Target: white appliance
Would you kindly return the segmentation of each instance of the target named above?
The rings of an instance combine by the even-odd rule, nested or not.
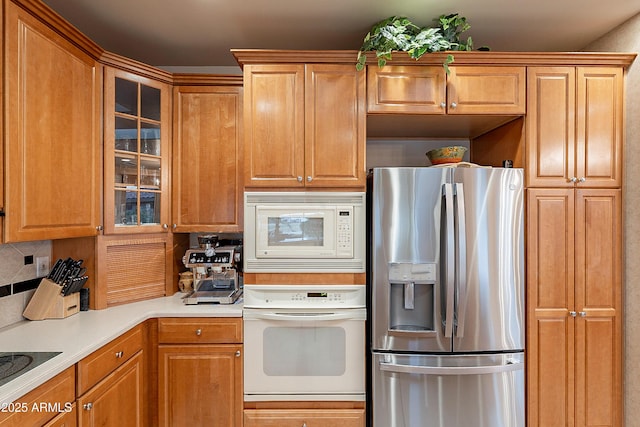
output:
[[[365,346],[366,292],[364,285],[245,285],[243,318],[244,324],[244,401],[365,401]]]
[[[365,243],[366,221],[365,192],[245,192],[244,224],[244,271],[249,273],[270,272],[288,273],[295,272],[326,273],[340,272],[347,273],[365,273],[366,256]]]
[[[500,168],[377,168],[373,169],[371,227],[372,389],[373,427],[521,427],[525,426],[525,405],[524,347],[525,343],[523,177],[522,169]]]

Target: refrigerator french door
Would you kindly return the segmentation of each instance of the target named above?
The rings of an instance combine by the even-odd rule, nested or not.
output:
[[[371,197],[371,282],[372,330],[371,335],[372,365],[372,420],[375,427],[524,427],[524,300],[523,173],[521,169],[472,167],[444,168],[378,168],[373,170]]]

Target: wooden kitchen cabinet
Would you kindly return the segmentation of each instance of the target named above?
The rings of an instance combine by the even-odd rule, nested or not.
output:
[[[171,88],[169,84],[111,67],[105,67],[104,110],[104,234],[121,234],[167,232],[170,221],[170,198]]]
[[[365,186],[365,76],[351,64],[250,64],[244,66],[244,85],[245,165],[244,183],[246,187],[306,188],[327,187],[343,187],[352,188]]]
[[[417,114],[449,114],[453,115],[476,114],[491,115],[495,114],[508,115],[525,115],[526,100],[526,70],[524,66],[517,67],[495,66],[450,66],[450,73],[447,77],[444,69],[441,65],[403,66],[386,65],[381,68],[371,64],[367,69],[367,113]]]
[[[143,351],[139,351],[129,359],[87,392],[79,397],[76,402],[79,411],[78,422],[78,427],[109,426],[127,426],[136,427],[146,425],[144,418],[145,411],[144,384]]]
[[[623,105],[624,77],[622,67],[528,67],[528,100],[526,128],[527,142],[527,187],[620,187],[622,180]]]
[[[622,229],[621,191],[617,189],[528,189],[528,353],[528,425],[532,427],[577,426],[620,426],[622,422]]]
[[[140,324],[95,351],[77,363],[76,401],[79,427],[108,426],[138,426],[147,425],[145,420],[146,414],[144,354],[145,341],[145,324]]]
[[[18,5],[8,0],[5,4],[4,51],[4,142],[5,227],[4,240],[8,242],[55,239],[84,236],[95,236],[101,219],[101,122],[100,117],[102,81],[102,66],[81,48],[83,38],[66,38],[63,31],[56,31]]]
[[[365,409],[325,409],[321,410],[313,409],[256,409],[254,410],[245,410],[244,415],[244,427],[298,427],[302,426],[311,427],[364,427],[365,423]]]
[[[128,359],[142,350],[144,341],[142,325],[138,325],[129,331],[105,345],[80,361],[77,365],[77,394],[82,395],[117,368],[125,363]]]
[[[158,388],[159,426],[241,427],[243,406],[242,345],[242,318],[159,318],[158,323]]]
[[[25,395],[14,402],[13,411],[7,411],[3,405],[0,414],[0,427],[18,427],[46,425],[50,422],[57,426],[52,420],[69,419],[68,415],[75,412],[72,407],[75,399],[75,368],[72,366]],[[41,404],[50,406],[54,411],[39,410]],[[70,427],[76,424],[65,424]]]
[[[175,232],[237,232],[243,229],[243,166],[242,111],[243,91],[241,78],[237,86],[174,86],[173,188],[172,227]]]

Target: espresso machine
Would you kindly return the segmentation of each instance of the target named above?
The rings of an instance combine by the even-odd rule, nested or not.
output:
[[[183,264],[193,272],[193,290],[182,299],[185,304],[213,303],[224,304],[233,304],[242,294],[242,277],[240,273],[242,264],[242,245],[231,244],[219,246],[218,237],[214,235],[198,236],[198,247],[188,249],[183,258]]]

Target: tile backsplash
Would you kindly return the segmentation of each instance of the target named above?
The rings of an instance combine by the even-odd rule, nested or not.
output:
[[[51,261],[52,245],[51,240],[40,241],[6,244],[0,244],[0,328],[23,320],[22,313],[33,293],[33,289],[37,286],[38,280],[36,272],[36,258],[46,256]],[[33,263],[25,265],[25,257],[33,256]]]

